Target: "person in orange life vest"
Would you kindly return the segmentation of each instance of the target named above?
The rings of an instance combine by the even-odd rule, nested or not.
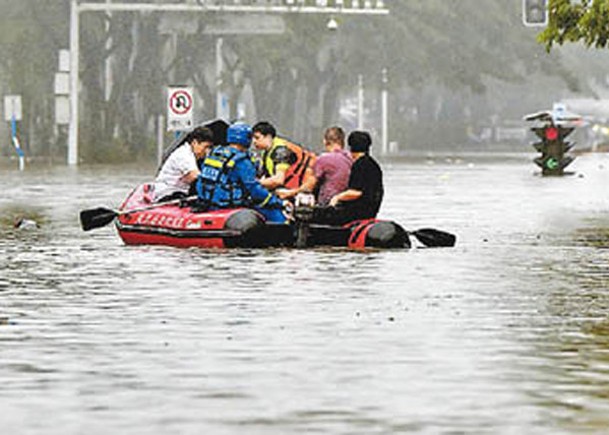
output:
[[[153,184],[154,202],[160,202],[187,196],[190,190],[191,184],[195,182],[200,173],[197,161],[205,156],[207,152],[214,145],[214,136],[212,131],[206,127],[197,127],[191,132],[187,136],[184,143],[180,146],[170,155],[161,168]]]
[[[315,161],[315,154],[283,138],[277,137],[275,128],[269,122],[260,122],[253,126],[253,143],[256,149],[262,152],[260,165],[261,173],[260,183],[267,189],[274,190],[278,188],[295,189],[308,181],[314,174],[312,168]],[[283,199],[288,197],[283,195]]]
[[[337,126],[327,128],[324,132],[323,141],[326,152],[317,157],[315,164],[313,166],[314,175],[306,180],[300,187],[286,191],[278,191],[276,192],[279,197],[291,197],[303,192],[311,193],[316,192],[316,203],[321,206],[327,206],[333,196],[347,189],[349,179],[353,160],[350,153],[344,149],[345,143],[345,134],[342,128]]]

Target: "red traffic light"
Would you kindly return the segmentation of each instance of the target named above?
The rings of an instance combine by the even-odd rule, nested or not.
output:
[[[557,140],[559,136],[559,132],[558,128],[554,127],[549,127],[545,129],[545,138],[548,140],[552,141]]]

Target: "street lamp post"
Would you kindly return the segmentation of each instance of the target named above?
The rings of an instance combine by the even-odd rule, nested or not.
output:
[[[68,146],[68,152],[67,159],[68,165],[77,165],[78,157],[78,96],[79,74],[79,6],[77,0],[71,0],[70,19],[70,112]]]
[[[226,114],[224,93],[222,91],[222,84],[223,79],[222,75],[224,67],[224,63],[222,55],[223,39],[221,36],[216,39],[216,106],[216,118],[224,118]]]
[[[388,91],[387,87],[388,81],[388,76],[387,69],[383,67],[382,74],[382,154],[385,155],[388,153]]]
[[[241,5],[239,0],[211,4],[199,0],[197,4],[187,3],[121,3],[115,2],[93,3],[77,0],[71,0],[70,19],[70,114],[68,148],[68,165],[78,165],[78,120],[79,66],[79,17],[81,12],[104,12],[108,13],[113,11],[136,12],[183,12],[187,13],[204,12],[231,13],[259,13],[282,14],[290,13],[309,14],[344,15],[387,15],[389,11],[382,0],[366,2],[365,7],[346,6],[343,1],[325,2],[323,5],[313,0],[283,0],[283,4],[267,5]]]
[[[358,78],[358,90],[357,113],[357,126],[358,130],[362,130],[364,127],[364,90],[363,75],[359,73]]]

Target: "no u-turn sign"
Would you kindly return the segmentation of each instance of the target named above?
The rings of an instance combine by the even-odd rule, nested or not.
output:
[[[168,131],[179,131],[191,129],[193,125],[193,90],[189,87],[179,87],[169,87],[167,93],[167,109]]]

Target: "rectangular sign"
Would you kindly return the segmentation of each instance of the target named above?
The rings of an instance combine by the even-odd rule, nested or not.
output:
[[[187,130],[193,127],[193,104],[194,106],[193,90],[191,87],[181,86],[175,86],[167,88],[167,131],[182,131]]]
[[[68,96],[62,95],[57,95],[55,99],[55,120],[56,124],[62,125],[69,124],[70,120],[70,100]]]
[[[69,72],[70,70],[70,52],[69,50],[61,49],[63,50],[59,50],[58,61],[59,59],[58,66],[58,71],[63,72]]]
[[[54,91],[56,95],[69,95],[70,91],[69,73],[65,72],[59,72],[55,74]]]
[[[22,120],[22,104],[20,95],[5,95],[4,100],[4,116],[6,121],[10,121],[14,118],[17,122]]]

